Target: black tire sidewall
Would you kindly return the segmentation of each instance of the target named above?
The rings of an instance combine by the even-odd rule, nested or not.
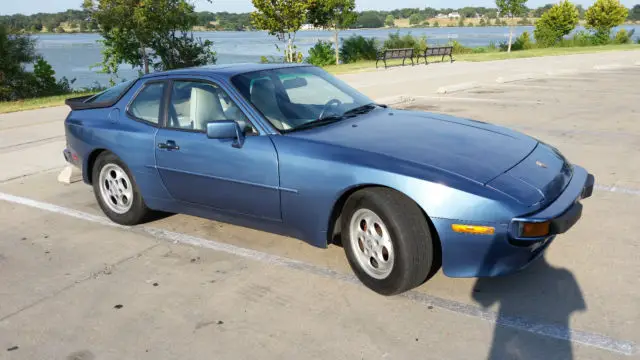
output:
[[[426,268],[430,270],[433,259],[432,242],[425,219],[424,227],[418,226],[417,228],[423,230],[426,226],[427,232],[417,231],[415,226],[408,227],[404,211],[419,210],[416,205],[414,209],[400,209],[396,206],[389,206],[374,192],[361,191],[353,194],[346,203],[343,209],[341,223],[341,234],[342,242],[347,258],[352,269],[360,281],[366,286],[374,291],[383,295],[394,295],[408,290],[421,284],[427,277],[429,272]],[[380,217],[389,232],[395,256],[393,268],[389,276],[383,279],[377,279],[366,273],[357,260],[353,250],[350,235],[350,224],[353,214],[360,209],[367,209],[372,211]],[[425,251],[426,263],[417,268],[413,259],[416,248],[416,241],[423,241],[425,246],[417,246]],[[402,194],[393,194],[398,196]]]
[[[103,152],[95,161],[92,171],[92,182],[94,194],[100,207],[107,217],[116,223],[123,225],[135,225],[141,223],[149,215],[149,210],[144,202],[134,177],[129,169],[121,159],[111,152]],[[125,171],[131,182],[133,193],[132,207],[125,213],[119,214],[111,210],[105,202],[101,195],[99,178],[102,168],[109,164],[114,164],[119,166]]]

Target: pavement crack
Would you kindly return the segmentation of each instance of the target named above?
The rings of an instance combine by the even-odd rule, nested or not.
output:
[[[62,288],[57,290],[46,296],[41,298],[34,302],[15,311],[0,318],[0,323],[45,302],[54,298],[61,294],[66,292],[71,289],[90,280],[99,278],[104,275],[109,275],[113,273],[117,267],[125,263],[138,258],[144,254],[163,244],[164,243],[158,241],[158,242],[139,251],[134,254],[120,260],[112,264],[105,265],[104,269],[97,272],[92,272],[84,277]]]

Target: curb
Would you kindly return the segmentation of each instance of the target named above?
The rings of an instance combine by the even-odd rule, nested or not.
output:
[[[463,83],[446,86],[440,87],[437,91],[438,94],[444,94],[468,90],[480,87],[480,84],[479,84],[475,82],[471,82],[467,83]]]
[[[69,184],[81,181],[82,179],[82,175],[79,169],[76,168],[72,166],[66,166],[60,173],[58,176],[58,181],[65,184]]]
[[[533,79],[536,77],[532,74],[518,74],[509,76],[501,77],[497,77],[496,82],[500,83],[504,83],[520,81]]]

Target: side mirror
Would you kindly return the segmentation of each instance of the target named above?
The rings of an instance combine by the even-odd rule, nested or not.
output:
[[[230,120],[225,120],[221,121],[216,121],[208,122],[206,129],[207,137],[211,139],[233,139],[235,140],[232,146],[237,148],[241,148],[244,144],[245,136],[244,132],[236,121]]]

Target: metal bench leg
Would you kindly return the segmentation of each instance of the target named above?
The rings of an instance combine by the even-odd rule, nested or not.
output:
[[[450,63],[454,63],[452,62],[454,61],[452,55],[448,55],[450,56]]]
[[[413,57],[410,58],[412,66],[414,66],[414,62]]]
[[[442,62],[443,62],[446,55],[443,55],[441,61]]]
[[[384,68],[387,69],[387,66],[386,59],[383,60],[384,64]]]

